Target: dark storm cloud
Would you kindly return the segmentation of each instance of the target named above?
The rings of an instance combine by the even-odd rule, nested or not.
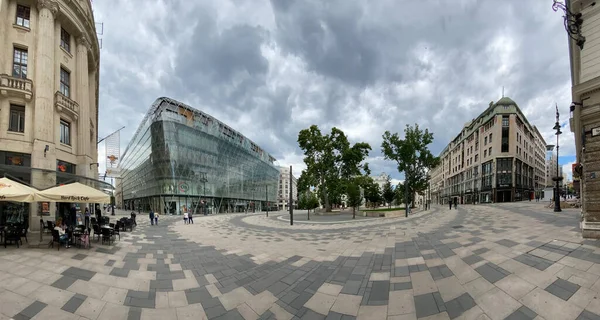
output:
[[[111,29],[134,30],[128,33],[110,32],[105,33],[102,59],[101,115],[113,115],[119,108],[126,107],[136,111],[120,115],[120,121],[138,124],[151,102],[158,96],[169,96],[210,113],[252,139],[280,160],[281,165],[293,164],[297,167],[302,161],[296,140],[299,131],[315,123],[326,133],[333,125],[342,128],[352,140],[369,142],[373,148],[371,166],[373,173],[388,172],[399,178],[394,164],[381,159],[380,144],[383,131],[403,132],[405,125],[418,123],[434,132],[435,140],[432,149],[437,154],[462,129],[463,125],[487,108],[490,101],[500,99],[503,85],[507,95],[517,102],[532,122],[550,140],[554,105],[569,106],[569,67],[566,35],[562,26],[562,17],[551,10],[551,3],[544,0],[399,1],[395,0],[363,1],[220,0],[197,3],[176,0],[162,1],[148,1],[143,8],[122,1],[119,11],[110,10],[113,5],[95,2],[97,15],[110,22]],[[130,137],[135,128],[125,132],[124,139]],[[101,122],[99,127],[115,125]]]

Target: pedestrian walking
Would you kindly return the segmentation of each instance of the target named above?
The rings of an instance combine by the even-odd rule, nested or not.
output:
[[[193,224],[193,216],[191,210],[188,215],[188,224]]]
[[[149,215],[149,219],[150,218],[151,225],[154,225],[155,214],[151,208]]]
[[[154,216],[154,224],[157,225],[158,225],[158,221],[159,215],[157,212]]]
[[[454,205],[455,211],[457,209],[458,199],[459,198],[454,198]]]
[[[183,216],[184,224],[187,224],[188,222],[188,212],[184,212]]]
[[[449,208],[451,211],[452,207],[452,199],[450,199],[448,203],[449,203]]]

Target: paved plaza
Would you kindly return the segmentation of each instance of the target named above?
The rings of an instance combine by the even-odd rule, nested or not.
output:
[[[179,217],[161,217],[158,226],[150,226],[147,217],[138,216],[138,227],[132,232],[121,232],[121,239],[111,246],[94,243],[92,249],[62,249],[0,248],[0,319],[274,319],[562,319],[600,319],[600,249],[596,241],[580,239],[579,213],[573,209],[556,215],[540,203],[523,202],[491,205],[461,206],[456,211],[440,206],[407,218],[374,218],[351,221],[345,216],[299,222],[290,227],[287,213],[230,214],[195,218],[195,225],[185,225]]]

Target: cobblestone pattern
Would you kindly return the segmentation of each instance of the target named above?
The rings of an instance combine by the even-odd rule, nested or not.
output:
[[[0,249],[0,319],[341,319],[600,319],[600,249],[595,241],[581,240],[578,225],[578,213],[566,210],[561,216],[546,212],[540,204],[531,203],[467,206],[454,210],[438,207],[410,218],[374,219],[340,223],[306,223],[290,226],[275,214],[269,216],[244,214],[195,217],[195,225],[184,225],[179,218],[162,216],[159,226],[151,226],[141,216],[138,228],[132,232],[122,232],[121,239],[112,246],[94,245],[93,249]]]

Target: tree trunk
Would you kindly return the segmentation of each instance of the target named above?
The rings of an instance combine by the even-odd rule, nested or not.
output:
[[[307,220],[310,220],[310,209],[308,209],[307,212]]]
[[[325,212],[332,212],[332,208],[330,202],[329,204],[329,199],[328,195],[326,191],[324,191],[324,202]]]
[[[353,206],[352,209],[353,207],[353,219],[355,219],[355,211],[356,207]]]

